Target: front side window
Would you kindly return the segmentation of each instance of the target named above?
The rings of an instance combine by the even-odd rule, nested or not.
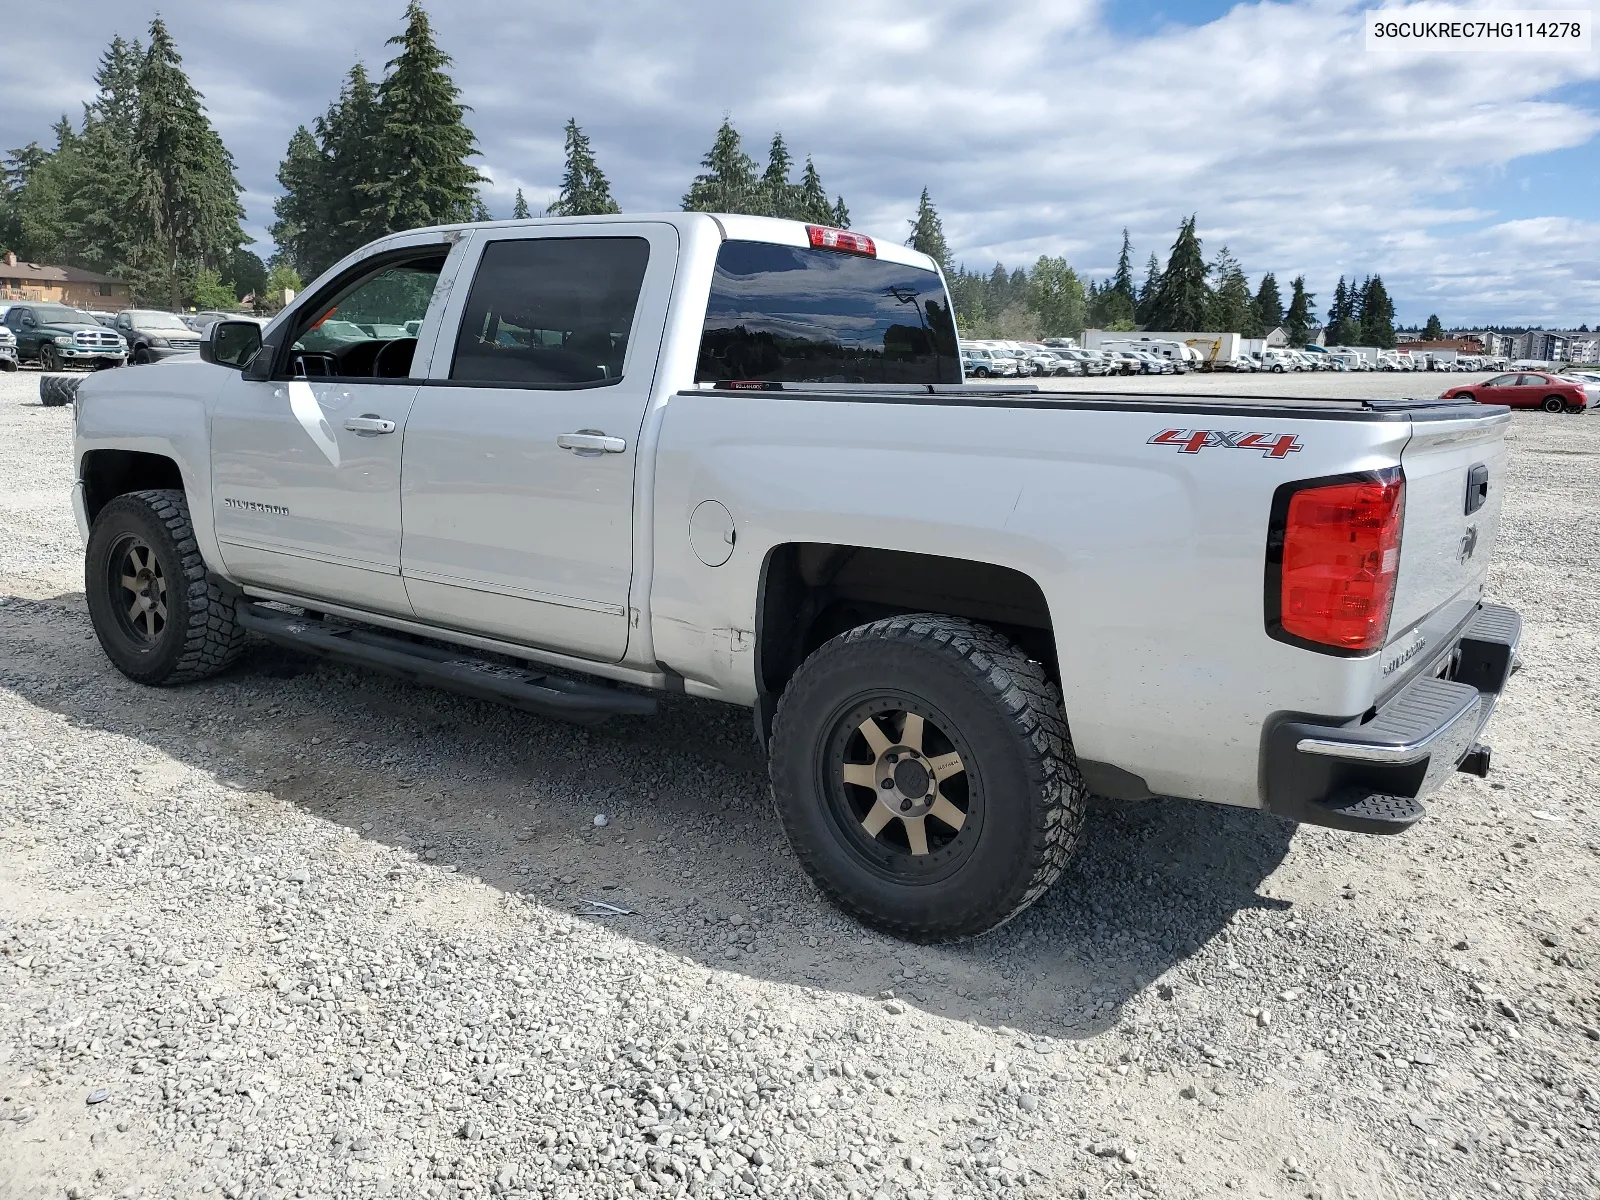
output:
[[[942,281],[937,273],[920,268],[826,250],[730,240],[720,247],[708,305],[696,374],[697,381],[753,380],[806,383],[879,383],[902,384],[959,383],[961,378],[955,325]]]
[[[467,301],[449,377],[454,381],[506,387],[602,385],[621,379],[649,255],[649,241],[639,237],[505,239],[487,244]]]
[[[425,316],[447,257],[443,252],[388,266],[352,281],[328,299],[313,305],[298,323],[291,347],[290,373],[296,377],[397,378],[408,377],[416,347],[415,333]]]
[[[1515,385],[1518,377],[1514,375],[1507,374],[1492,378],[1488,380],[1481,386],[1488,387],[1506,387]]]

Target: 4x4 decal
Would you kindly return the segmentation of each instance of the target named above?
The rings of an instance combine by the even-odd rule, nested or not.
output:
[[[1209,430],[1165,429],[1149,438],[1147,444],[1176,446],[1181,453],[1195,454],[1206,448],[1217,447],[1260,451],[1264,457],[1281,459],[1302,449],[1297,436],[1267,433]]]

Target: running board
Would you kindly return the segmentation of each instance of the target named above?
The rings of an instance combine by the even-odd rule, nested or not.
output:
[[[598,682],[577,681],[480,657],[462,651],[359,627],[329,625],[324,622],[241,600],[236,609],[239,623],[249,631],[276,644],[343,663],[370,668],[400,678],[507,705],[531,713],[591,726],[615,715],[651,715],[657,711],[657,700]]]

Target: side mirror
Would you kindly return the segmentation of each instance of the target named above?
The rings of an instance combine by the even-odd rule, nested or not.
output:
[[[242,370],[255,357],[261,346],[261,327],[252,321],[218,320],[203,333],[199,346],[199,354],[203,361]]]

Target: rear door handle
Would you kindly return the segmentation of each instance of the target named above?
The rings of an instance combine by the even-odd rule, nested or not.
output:
[[[347,418],[343,424],[345,430],[358,433],[375,434],[386,434],[393,433],[397,427],[396,422],[369,414],[359,417]]]
[[[588,452],[592,454],[600,452],[618,454],[626,451],[627,445],[625,439],[604,435],[601,431],[586,430],[573,433],[560,434],[557,438],[557,444],[560,448],[581,453]]]

